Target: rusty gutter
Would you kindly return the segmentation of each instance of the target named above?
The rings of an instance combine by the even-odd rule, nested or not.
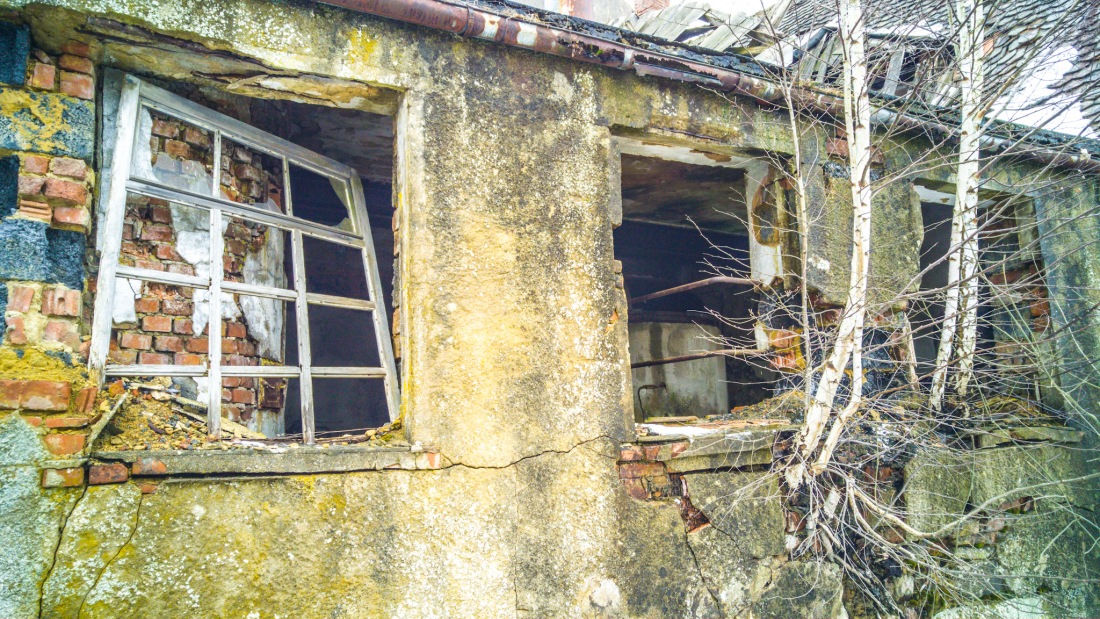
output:
[[[751,279],[727,276],[716,276],[713,277],[681,285],[632,298],[628,301],[631,305],[635,304],[644,303],[651,300],[715,285],[722,284],[755,286],[759,283]]]
[[[782,88],[772,81],[662,52],[647,50],[550,25],[534,23],[450,0],[316,0],[322,3],[394,20],[453,33],[464,37],[484,40],[620,70],[633,70],[639,74],[698,84],[723,92],[733,93],[771,104],[787,105]],[[841,97],[803,86],[793,86],[790,105],[822,111],[835,116],[842,116],[843,102]],[[1100,161],[1093,160],[1086,150],[1076,155],[1048,147],[1040,147],[1019,154],[1047,163],[1100,171]],[[883,123],[892,122],[906,128],[953,135],[957,130],[943,123],[899,113],[880,106],[873,114],[873,122]],[[989,136],[990,144],[1003,150],[1011,140]]]

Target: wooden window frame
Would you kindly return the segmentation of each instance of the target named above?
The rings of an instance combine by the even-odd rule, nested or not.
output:
[[[222,377],[298,378],[300,382],[303,443],[315,443],[313,377],[383,379],[390,421],[397,419],[399,408],[398,380],[389,328],[361,182],[355,169],[127,75],[124,79],[117,114],[115,145],[103,232],[88,366],[91,376],[101,385],[107,376],[173,376],[202,377],[208,379],[208,431],[213,438],[220,438]],[[118,277],[208,290],[209,329],[211,343],[221,336],[221,293],[250,295],[295,303],[299,362],[298,366],[221,366],[221,345],[210,344],[205,365],[113,365],[107,363],[112,332],[115,285]],[[160,199],[208,211],[210,219],[210,276],[206,278],[138,268],[119,264],[127,194]],[[210,195],[201,195],[131,175],[140,116],[143,109],[166,114],[212,132],[214,160]],[[221,232],[222,219],[233,217],[290,232],[294,275],[294,290],[223,280],[222,260],[224,238]],[[371,312],[380,363],[378,367],[312,367],[310,350],[309,308],[311,304]],[[219,198],[221,145],[223,136],[282,160],[286,215]],[[361,250],[370,301],[312,293],[307,289],[303,243],[304,235]],[[345,184],[352,232],[294,217],[289,175],[291,164]]]

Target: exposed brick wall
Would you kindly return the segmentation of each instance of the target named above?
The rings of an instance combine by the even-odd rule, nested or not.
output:
[[[0,374],[0,415],[18,415],[40,432],[46,449],[58,458],[79,454],[85,447],[87,430],[97,420],[96,391],[84,375],[82,354],[87,336],[83,327],[90,296],[85,297],[85,252],[95,176],[90,164],[94,145],[95,64],[90,46],[82,42],[68,41],[52,54],[36,46],[26,26],[0,21],[0,89],[23,110],[0,129],[0,305],[5,327],[0,349],[4,369]]]
[[[144,283],[135,302],[136,324],[120,326],[113,331],[110,356],[115,363],[199,365],[207,362],[210,341],[208,325],[200,334],[193,331],[194,291],[186,287]],[[152,270],[195,276],[195,267],[179,255],[171,207],[166,201],[130,195],[127,204],[119,263]],[[271,202],[282,209],[282,176],[265,163],[263,155],[225,140],[222,146],[222,192],[226,198],[243,203]],[[188,162],[196,162],[208,173],[212,172],[214,157],[209,133],[172,118],[154,113],[149,155],[158,170],[178,171]],[[286,379],[224,378],[222,382],[223,415],[238,423],[249,423],[259,408],[281,411],[286,387]],[[245,282],[243,270],[247,255],[262,250],[266,234],[279,232],[273,228],[232,218],[224,232],[223,277],[227,281]],[[259,357],[257,340],[242,317],[222,321],[221,348],[223,365],[252,366],[278,361]]]

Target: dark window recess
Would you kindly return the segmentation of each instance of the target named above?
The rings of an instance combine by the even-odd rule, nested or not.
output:
[[[381,426],[389,421],[383,383],[381,379],[343,378],[328,378],[314,377],[315,426],[319,435],[328,432],[340,433],[356,430],[361,432],[366,429]]]
[[[339,227],[351,231],[348,205],[344,203],[347,198],[347,188],[340,182],[292,164],[289,170],[291,190],[291,201],[294,216],[316,223],[334,227]]]
[[[726,355],[724,350],[753,348],[756,299],[749,277],[745,172],[734,167],[697,165],[625,154],[622,159],[623,224],[614,231],[615,258],[622,263],[624,290],[629,301],[628,328],[635,419],[639,422],[659,417],[728,414],[732,406],[754,403],[769,397],[774,374],[750,358]]]
[[[309,310],[311,352],[313,367],[379,367],[380,363],[375,336],[372,312],[311,304]]]

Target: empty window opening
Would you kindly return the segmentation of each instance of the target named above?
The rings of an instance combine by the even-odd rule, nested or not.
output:
[[[980,258],[978,324],[974,369],[979,378],[976,385],[991,394],[1039,399],[1044,384],[1043,359],[1051,354],[1045,333],[1049,325],[1049,304],[1043,276],[1032,202],[1026,197],[982,194],[979,206],[979,254]],[[917,185],[921,197],[924,232],[920,265],[923,273],[920,288],[910,311],[918,371],[926,388],[930,386],[939,348],[945,314],[954,195],[951,189],[935,189]]]
[[[624,153],[621,158],[623,224],[614,232],[615,258],[621,262],[625,290],[629,301],[629,347],[635,420],[641,422],[655,418],[727,414],[731,407],[759,402],[770,395],[768,387],[774,376],[736,352],[754,348],[754,318],[757,299],[750,278],[745,170],[729,165],[702,165]]]
[[[313,442],[316,437],[380,426],[396,417],[397,381],[387,314],[392,298],[394,241],[391,225],[392,118],[369,113],[232,96],[183,85],[187,99],[129,77],[119,105],[119,136],[132,129],[133,147],[115,146],[115,171],[104,226],[100,289],[112,280],[115,294],[98,302],[90,366],[106,376],[160,377],[165,390],[205,407],[210,433],[217,434],[223,421],[233,428],[243,426],[269,437]],[[232,111],[236,119],[209,109]]]

